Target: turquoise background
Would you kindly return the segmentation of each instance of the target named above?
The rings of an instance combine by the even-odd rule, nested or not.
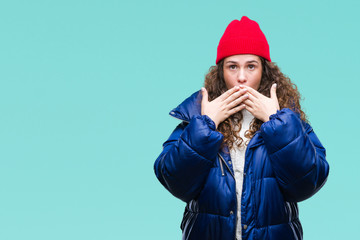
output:
[[[300,215],[304,230],[304,239],[354,239],[358,234],[360,208],[359,167],[359,86],[360,1],[333,1],[168,1],[129,1],[101,0],[23,1],[14,0],[0,2],[0,239],[8,240],[149,239],[181,239],[180,223],[185,204],[168,193],[157,180],[153,171],[153,163],[162,149],[162,145],[179,121],[170,117],[167,113],[189,95],[201,87],[207,70],[215,61],[217,44],[228,23],[245,15],[259,22],[269,42],[272,60],[296,83],[304,99],[303,104],[312,125],[327,151],[327,156],[331,169],[327,184],[318,194],[300,204]]]

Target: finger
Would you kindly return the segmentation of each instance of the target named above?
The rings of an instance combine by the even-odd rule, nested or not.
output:
[[[244,104],[242,104],[234,108],[232,108],[229,112],[229,114],[232,115],[244,109],[245,109],[246,105]]]
[[[237,106],[247,99],[250,96],[247,94],[245,94],[240,97],[234,100],[227,105],[228,109],[231,109]]]
[[[244,101],[242,102],[248,106],[253,108],[255,105],[255,103],[249,99],[247,99]]]
[[[256,97],[257,97],[261,94],[259,92],[252,88],[248,86],[243,85],[245,86],[243,87],[249,91],[247,92],[249,92],[255,96]]]
[[[258,100],[253,94],[249,93],[248,92],[249,97],[249,101],[250,99],[253,103],[254,102]]]
[[[255,108],[244,103],[245,105],[245,109],[254,115],[255,109]]]
[[[270,98],[275,99],[277,99],[277,95],[276,92],[277,88],[276,90],[277,87],[277,84],[275,83],[271,86],[270,93]]]
[[[255,115],[255,109],[254,108],[250,106],[245,104],[245,109],[250,112],[254,117]]]
[[[239,90],[240,88],[238,86],[234,86],[234,87],[226,91],[226,92],[219,96],[219,99],[223,101],[225,99],[226,99],[235,92]]]
[[[202,104],[207,103],[208,103],[208,94],[207,90],[203,87],[201,88],[202,94]]]
[[[242,96],[244,96],[247,91],[246,89],[242,89],[240,90],[235,92],[226,99],[224,101],[225,104],[227,105],[231,103],[237,99]]]

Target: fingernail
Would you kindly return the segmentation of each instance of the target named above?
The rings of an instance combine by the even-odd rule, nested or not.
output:
[[[274,85],[275,89],[277,86],[276,82]]]
[[[201,91],[204,91],[206,89],[203,87],[202,86]]]

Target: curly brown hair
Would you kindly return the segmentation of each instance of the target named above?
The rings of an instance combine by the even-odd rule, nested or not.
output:
[[[277,83],[276,93],[279,103],[280,109],[288,108],[300,114],[300,118],[306,122],[308,122],[306,115],[301,108],[300,101],[301,97],[296,85],[291,82],[290,78],[284,75],[276,64],[260,57],[262,66],[262,75],[260,85],[258,92],[270,98],[270,89],[273,83]],[[225,83],[224,76],[224,59],[214,66],[211,66],[208,73],[206,74],[205,79],[204,86],[208,92],[210,102],[228,90]],[[224,136],[223,144],[225,144],[231,149],[236,145],[240,146],[243,144],[243,140],[239,135],[241,128],[241,124],[236,124],[242,121],[243,115],[239,112],[234,114],[219,124],[218,129]],[[254,118],[249,129],[245,134],[248,139],[252,138],[259,129],[263,123],[260,119]],[[235,124],[239,126],[240,128],[235,129]]]

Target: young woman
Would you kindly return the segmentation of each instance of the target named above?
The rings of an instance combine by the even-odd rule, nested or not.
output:
[[[184,239],[208,240],[247,239],[266,239],[283,240],[302,239],[303,234],[299,218],[297,203],[310,197],[322,187],[328,177],[329,167],[325,157],[325,150],[309,124],[300,105],[300,96],[295,85],[279,69],[271,60],[267,41],[258,24],[245,16],[240,21],[234,20],[227,27],[218,45],[216,66],[211,67],[205,79],[205,88],[189,97],[169,114],[182,121],[163,145],[163,150],[154,165],[156,176],[166,189],[176,197],[187,203],[181,225]]]

